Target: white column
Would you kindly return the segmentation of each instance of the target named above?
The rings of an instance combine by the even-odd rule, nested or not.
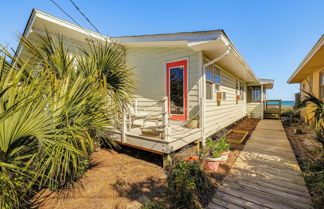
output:
[[[127,110],[123,109],[122,117],[122,121],[121,134],[121,140],[124,144],[126,142],[126,138],[127,124],[126,122],[127,118],[126,111]]]
[[[205,68],[203,67],[204,65],[203,58],[203,54],[200,50],[199,57],[198,67],[200,84],[200,89],[199,93],[200,93],[199,97],[200,113],[200,120],[201,138],[202,146],[205,146],[205,107],[206,85]]]
[[[162,107],[162,122],[163,132],[163,136],[164,140],[168,141],[170,136],[169,122],[168,105],[168,97],[164,96],[162,102],[163,100]]]
[[[264,116],[264,110],[265,106],[264,99],[264,92],[263,91],[264,87],[261,83],[261,99],[262,113],[261,117],[263,120]]]

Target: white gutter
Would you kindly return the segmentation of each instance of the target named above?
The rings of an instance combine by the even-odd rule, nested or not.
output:
[[[202,82],[201,87],[202,87],[200,99],[201,107],[200,113],[201,125],[201,138],[202,146],[205,146],[206,143],[205,138],[205,101],[206,83],[205,68],[222,59],[227,55],[229,54],[231,48],[229,45],[226,51],[226,52],[207,63],[202,66]],[[203,63],[202,59],[203,59],[201,52],[200,54],[201,58],[200,62]]]
[[[225,56],[229,54],[231,48],[229,45],[225,53],[219,56],[207,63],[203,65],[203,69],[216,62],[224,58]]]

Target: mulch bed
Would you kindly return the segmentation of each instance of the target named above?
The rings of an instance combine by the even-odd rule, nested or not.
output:
[[[283,123],[289,141],[292,147],[296,157],[304,176],[309,178],[309,181],[305,177],[306,184],[312,197],[315,208],[323,208],[324,202],[323,189],[321,189],[319,185],[324,183],[324,178],[321,182],[315,179],[321,179],[320,172],[316,174],[310,169],[309,170],[308,164],[320,159],[323,155],[324,150],[322,144],[315,139],[316,135],[315,130],[307,125],[307,124],[299,122],[295,122],[287,126],[285,122]],[[321,176],[324,176],[324,165],[323,163],[322,172]],[[295,129],[299,129],[302,133],[297,134]],[[310,179],[310,175],[315,175]],[[318,184],[319,188],[316,186]]]
[[[244,133],[231,132],[231,133],[227,135],[227,137],[228,139],[240,141],[245,135]]]
[[[219,168],[216,173],[212,172],[207,172],[211,179],[214,184],[217,185],[221,182],[225,175],[229,173],[231,168],[234,164],[241,151],[244,147],[244,145],[249,138],[251,134],[256,127],[260,119],[252,118],[245,118],[223,129],[216,133],[212,136],[213,140],[223,136],[231,130],[231,129],[244,131],[248,131],[249,133],[246,139],[244,144],[232,144],[231,147],[231,151],[229,155],[228,159],[226,163],[219,166]],[[187,146],[183,148],[177,152],[175,154],[173,157],[176,161],[180,161],[186,158],[191,157],[196,155],[196,153],[197,147],[193,145],[187,145]]]

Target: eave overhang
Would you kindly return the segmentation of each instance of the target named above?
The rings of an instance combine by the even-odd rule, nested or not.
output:
[[[320,69],[324,69],[324,35],[322,35],[322,36],[311,50],[288,80],[287,83],[291,84],[292,83],[299,83],[303,81],[305,79],[311,74],[315,71]]]

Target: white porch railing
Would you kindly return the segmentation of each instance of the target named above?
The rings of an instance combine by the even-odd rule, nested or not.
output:
[[[155,113],[157,112],[149,112],[151,113],[147,115],[149,116],[144,117],[143,120],[149,119],[150,120],[156,120],[161,122],[162,120],[162,126],[160,127],[156,127],[161,129],[161,139],[166,140],[166,141],[170,139],[171,133],[168,109],[168,97],[163,97],[161,101],[157,103],[162,103],[162,108],[161,113],[157,114]],[[131,130],[130,110],[128,109],[124,109],[122,114],[122,118],[121,123],[122,121],[121,128],[121,139],[124,144],[126,142],[127,132]],[[141,113],[137,109],[142,109],[142,107],[139,108],[137,99],[134,100],[133,111],[135,116],[137,113]],[[152,106],[147,106],[150,107],[154,107]],[[128,124],[128,129],[127,126],[127,122]]]

